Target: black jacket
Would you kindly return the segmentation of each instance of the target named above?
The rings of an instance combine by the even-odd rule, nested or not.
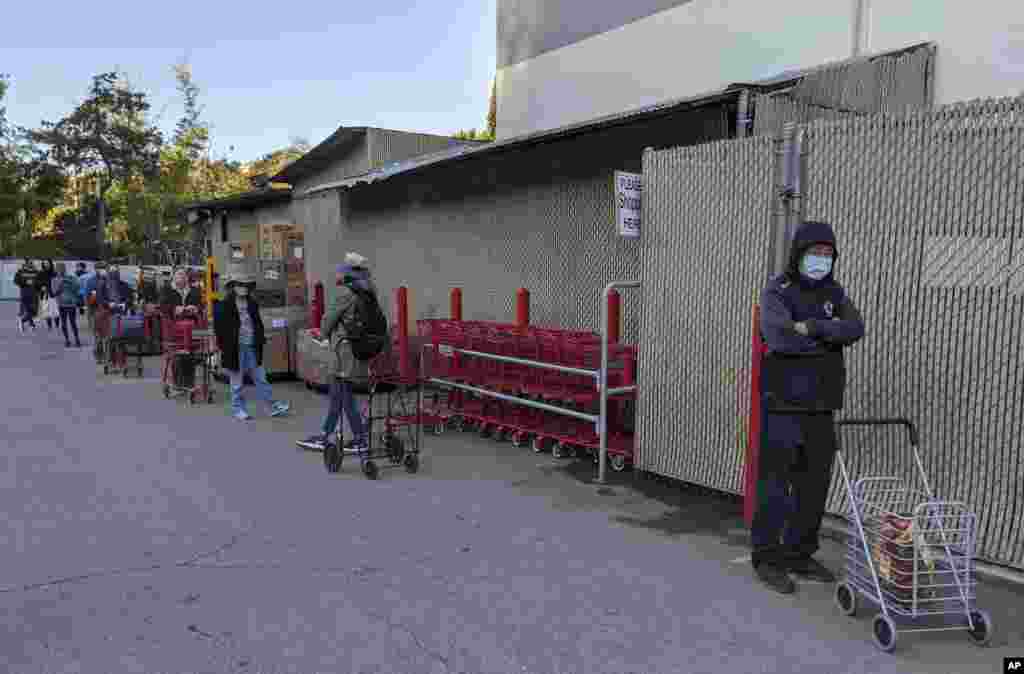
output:
[[[100,305],[105,305],[114,301],[112,284],[117,283],[120,296],[120,303],[124,303],[130,310],[134,308],[135,302],[134,291],[126,282],[120,279],[115,279],[108,277],[97,282],[97,300]]]
[[[162,291],[159,302],[163,311],[173,316],[174,310],[177,307],[194,306],[202,310],[202,302],[200,293],[197,288],[189,287],[185,298],[172,286],[165,286]]]
[[[39,276],[39,272],[33,268],[23,267],[15,273],[14,282],[20,289],[22,300],[33,300],[37,299],[40,291]]]
[[[859,341],[864,336],[864,320],[842,286],[830,274],[817,283],[802,277],[798,269],[799,261],[808,248],[817,243],[827,243],[835,247],[835,236],[830,224],[818,222],[806,222],[795,233],[788,270],[770,282],[761,295],[761,333],[768,350],[762,362],[761,395],[767,410],[776,412],[799,411],[822,412],[842,409],[846,385],[846,371],[843,350]],[[794,325],[800,322],[807,324],[809,334],[805,336],[795,332]]]
[[[237,371],[239,367],[239,352],[240,318],[234,294],[230,291],[224,300],[218,301],[214,306],[214,331],[218,347],[221,352],[221,367],[227,370]],[[258,304],[253,298],[248,297],[248,313],[252,319],[257,366],[262,366],[264,346],[266,340],[264,325],[260,316]]]

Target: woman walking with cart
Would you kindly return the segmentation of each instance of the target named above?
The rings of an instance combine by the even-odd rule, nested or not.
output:
[[[231,391],[232,410],[234,418],[243,421],[251,419],[242,394],[245,376],[250,375],[258,395],[266,404],[272,417],[284,416],[291,408],[287,401],[275,401],[263,364],[263,353],[266,340],[264,327],[256,301],[248,295],[255,282],[247,276],[235,274],[229,277],[226,284],[226,296],[214,306],[214,332],[221,355],[221,367],[228,372]]]
[[[769,588],[787,595],[796,590],[790,574],[828,583],[836,581],[832,572],[813,558],[819,547],[818,536],[832,475],[832,467],[837,448],[833,414],[843,406],[846,377],[843,349],[859,341],[864,336],[864,320],[833,274],[837,254],[835,234],[829,223],[806,221],[795,233],[787,270],[768,284],[761,294],[761,332],[769,352],[764,356],[761,383],[762,425],[759,456],[758,505],[752,525],[752,563],[759,579]]]
[[[80,286],[79,279],[74,275],[68,273],[65,263],[57,263],[55,276],[51,283],[51,293],[58,303],[60,315],[59,323],[64,335],[66,348],[70,348],[71,344],[69,336],[69,324],[74,336],[76,348],[80,348],[81,344],[77,322],[78,310],[81,303]]]
[[[331,382],[329,407],[320,432],[296,444],[304,448],[322,452],[330,443],[343,413],[347,419],[352,435],[351,443],[342,442],[343,450],[352,453],[366,452],[368,448],[368,434],[354,394],[354,387],[360,383],[366,384],[369,374],[368,359],[356,358],[350,341],[357,337],[366,337],[365,326],[358,325],[373,309],[371,302],[380,308],[379,298],[364,257],[356,253],[348,253],[343,264],[336,266],[337,294],[331,306],[323,318],[320,327],[321,339],[329,341],[334,348],[336,359],[335,372]],[[388,346],[387,323],[384,319],[383,335],[370,336],[377,344],[370,347],[379,351]]]

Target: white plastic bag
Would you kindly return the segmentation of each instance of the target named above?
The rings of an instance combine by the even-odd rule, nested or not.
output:
[[[45,312],[44,317],[50,319],[56,319],[60,317],[59,305],[58,304],[56,298],[51,297],[46,300]]]

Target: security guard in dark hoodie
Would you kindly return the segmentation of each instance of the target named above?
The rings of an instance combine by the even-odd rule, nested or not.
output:
[[[752,525],[753,565],[760,581],[784,595],[796,591],[790,574],[823,582],[835,582],[834,574],[812,557],[819,548],[818,532],[823,516],[837,444],[833,415],[843,406],[846,377],[843,350],[864,336],[864,320],[833,274],[837,253],[833,227],[823,222],[805,222],[795,233],[787,271],[768,283],[761,296],[761,333],[768,350],[763,361],[761,384],[762,424],[759,461],[758,506]]]

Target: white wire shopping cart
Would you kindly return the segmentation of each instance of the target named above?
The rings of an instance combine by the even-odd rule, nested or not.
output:
[[[911,421],[902,418],[852,419],[837,422],[837,426],[903,426],[908,432],[918,480],[907,481],[897,477],[863,477],[852,483],[841,450],[836,454],[847,493],[852,530],[846,554],[845,577],[836,587],[835,600],[844,615],[855,616],[859,595],[879,606],[881,612],[872,620],[872,632],[876,646],[889,653],[895,649],[898,632],[965,630],[976,645],[987,646],[992,638],[993,624],[988,613],[976,607],[976,582],[974,564],[976,515],[962,502],[937,500],[934,496],[920,457],[918,431]]]

